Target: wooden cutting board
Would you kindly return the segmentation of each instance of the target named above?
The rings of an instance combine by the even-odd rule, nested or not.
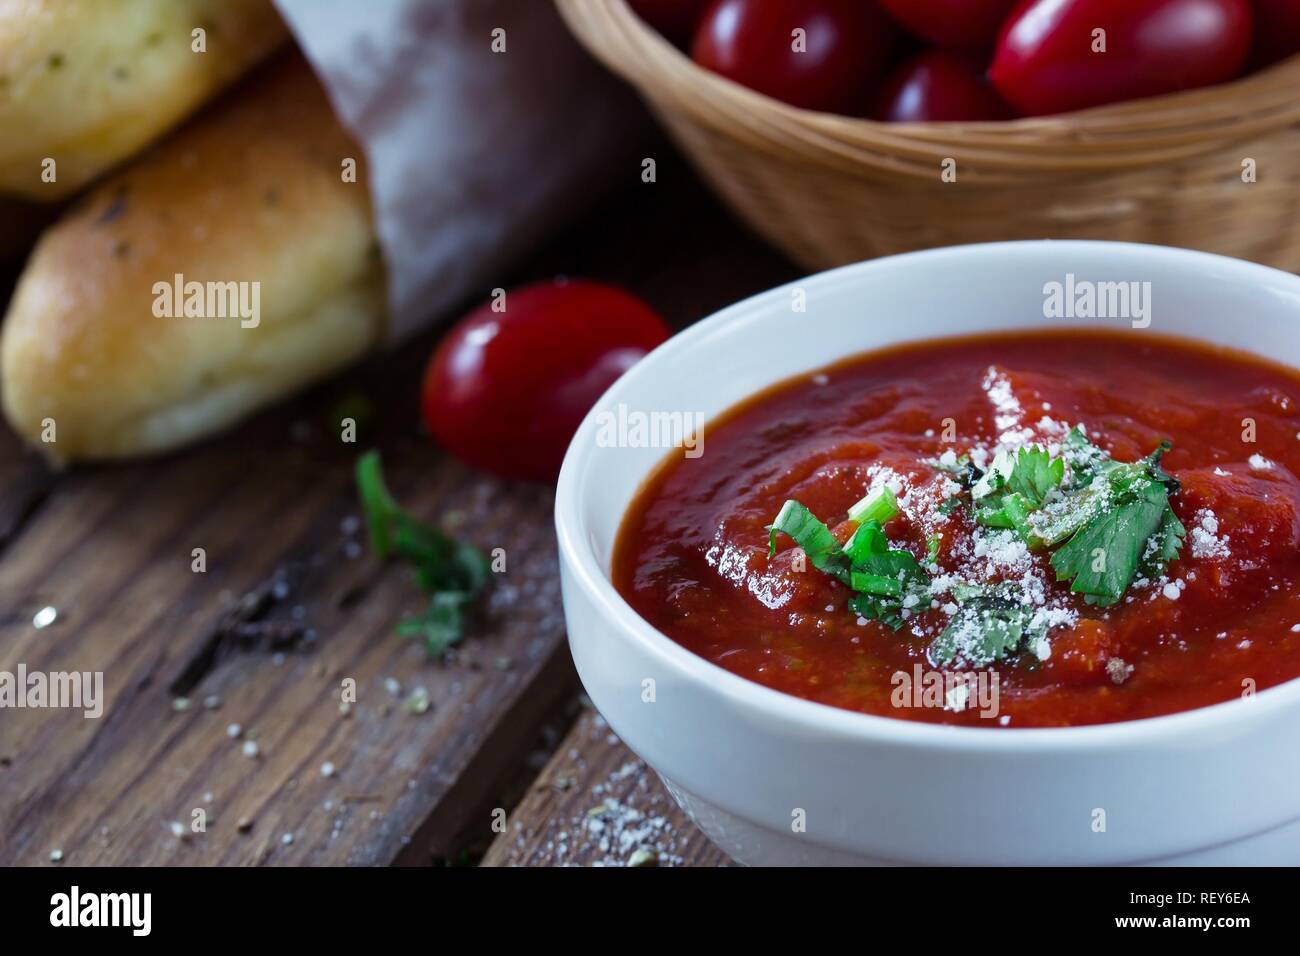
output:
[[[413,864],[470,862],[498,836],[492,825],[526,797],[520,820],[560,819],[577,808],[578,790],[552,814],[538,804],[540,790],[565,762],[556,745],[575,718],[577,683],[568,657],[558,587],[550,489],[499,482],[443,456],[420,432],[416,407],[419,375],[438,334],[434,331],[213,441],[158,460],[53,473],[0,428],[0,670],[102,671],[108,706],[97,720],[69,710],[0,710],[0,864]],[[638,166],[628,170],[629,187],[500,285],[563,273],[619,283],[642,295],[678,327],[795,275],[794,268],[727,217],[691,174],[662,148],[657,183],[641,183]],[[381,448],[392,489],[409,510],[487,548],[505,547],[509,567],[453,661],[438,664],[392,633],[397,619],[418,609],[421,596],[402,567],[382,565],[365,551],[352,479],[354,459],[366,447]],[[684,829],[670,852],[682,862],[719,862],[699,835]],[[594,747],[586,759],[592,775],[633,759],[612,742]],[[499,840],[490,861],[567,862],[535,848],[512,856]],[[336,422],[365,408],[359,444],[340,442]],[[346,714],[339,709],[342,681],[356,683],[357,701]],[[574,729],[568,746],[594,733],[590,716]],[[657,782],[635,767],[622,780],[645,779],[647,795]],[[193,571],[195,548],[203,548],[207,570]],[[586,850],[571,862],[595,862]]]

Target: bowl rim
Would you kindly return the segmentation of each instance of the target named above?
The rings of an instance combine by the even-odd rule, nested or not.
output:
[[[720,695],[731,703],[781,720],[803,732],[833,734],[859,743],[892,744],[935,750],[978,749],[1035,753],[1096,751],[1116,746],[1156,745],[1201,732],[1222,732],[1231,723],[1246,723],[1300,705],[1300,676],[1251,695],[1165,715],[1106,723],[1051,728],[973,727],[914,721],[853,711],[801,698],[746,679],[693,653],[644,620],[626,601],[605,574],[593,550],[587,546],[580,491],[583,475],[594,457],[604,451],[591,438],[599,410],[620,399],[620,392],[682,352],[708,347],[709,339],[735,324],[759,318],[771,301],[787,301],[791,288],[823,288],[896,267],[902,261],[932,260],[937,267],[947,260],[977,256],[1052,256],[1089,253],[1137,254],[1183,265],[1200,279],[1226,270],[1261,285],[1289,285],[1300,303],[1300,276],[1248,261],[1199,251],[1144,243],[1090,240],[1024,240],[939,247],[854,263],[808,275],[738,301],[681,330],[630,369],[605,392],[584,418],[566,452],[556,489],[555,518],[560,560],[594,604],[647,652],[710,695]]]

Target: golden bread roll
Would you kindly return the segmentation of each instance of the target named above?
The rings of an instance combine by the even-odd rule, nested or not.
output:
[[[60,200],[148,144],[269,54],[288,37],[271,0],[0,0],[0,191],[40,201]],[[195,30],[200,30],[205,52],[195,52]],[[53,159],[54,182],[48,181],[47,160]]]
[[[316,76],[296,54],[264,69],[175,134],[93,190],[42,236],[19,280],[0,337],[0,386],[5,414],[18,432],[56,461],[113,458],[163,451],[217,431],[265,404],[347,364],[380,339],[385,319],[384,278],[359,149],[336,120]],[[344,168],[355,161],[357,181],[345,181]]]

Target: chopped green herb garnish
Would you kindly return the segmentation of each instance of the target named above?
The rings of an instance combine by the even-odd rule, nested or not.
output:
[[[962,487],[966,491],[970,491],[985,473],[973,463],[969,454],[964,454],[947,461],[942,457],[927,462],[936,470],[950,474]]]
[[[953,496],[942,501],[938,507],[938,511],[945,516],[950,515],[959,510],[963,506],[964,502],[963,498],[959,496]]]
[[[1037,445],[1021,447],[1016,453],[999,452],[988,470],[971,490],[971,497],[975,501],[977,522],[988,527],[1012,529],[1027,541],[1030,537],[1028,515],[1043,506],[1049,495],[1059,487],[1064,477],[1065,461],[1051,458],[1047,450]]]
[[[1058,535],[1060,526],[1077,527],[1050,560],[1059,580],[1071,580],[1071,590],[1084,595],[1088,603],[1106,607],[1119,602],[1141,567],[1147,575],[1158,575],[1180,552],[1185,530],[1170,508],[1169,497],[1178,490],[1178,483],[1161,468],[1160,460],[1170,446],[1166,441],[1149,457],[1133,464],[1110,461],[1095,463],[1090,484],[1064,499],[1066,520],[1053,522],[1049,527]],[[1076,499],[1082,518],[1068,519],[1070,500]]]
[[[397,556],[414,565],[417,583],[430,599],[425,614],[402,621],[397,627],[398,634],[421,638],[430,656],[440,656],[461,638],[466,607],[481,593],[489,578],[491,568],[489,559],[479,550],[419,521],[404,511],[393,498],[386,485],[378,452],[370,451],[357,461],[356,478],[372,549],[380,557]]]
[[[1100,469],[1113,461],[1106,452],[1091,442],[1083,428],[1077,425],[1071,429],[1062,443],[1061,454],[1070,470],[1070,487],[1077,488],[1088,484]]]
[[[1161,524],[1155,535],[1147,542],[1147,548],[1139,561],[1138,572],[1148,579],[1158,578],[1163,574],[1167,564],[1177,558],[1185,539],[1186,529],[1167,503]]]
[[[1116,462],[1077,426],[1063,440],[1059,458],[1037,443],[997,454],[986,472],[973,465],[969,455],[930,463],[937,469],[960,477],[964,491],[942,501],[938,510],[946,516],[967,505],[979,526],[1013,531],[1034,551],[1052,550],[1049,561],[1057,577],[1090,604],[1107,607],[1119,601],[1136,578],[1157,579],[1180,552],[1186,532],[1169,503],[1180,486],[1160,465],[1169,444],[1165,442],[1141,462]],[[959,660],[978,667],[1035,648],[1046,637],[1055,617],[1038,609],[1010,582],[943,584],[932,590],[928,574],[909,551],[891,547],[882,526],[900,512],[893,493],[882,487],[851,507],[848,517],[860,524],[842,547],[828,528],[797,501],[787,501],[770,529],[769,555],[775,555],[777,533],[786,533],[804,550],[814,567],[837,578],[854,592],[847,605],[854,614],[900,628],[907,608],[928,607],[935,594],[950,591],[956,608],[947,627],[930,645],[930,659],[940,667]],[[942,541],[934,535],[926,541],[925,566],[935,565]]]
[[[800,503],[792,499],[787,500],[769,528],[769,558],[775,556],[777,534],[783,533],[792,538],[817,570],[834,575],[846,583],[849,563],[839,542],[825,525]]]
[[[879,620],[896,629],[903,624],[901,613],[908,593],[925,590],[927,577],[915,558],[909,551],[891,548],[879,520],[874,518],[862,521],[847,542],[841,546],[828,527],[796,500],[787,500],[769,530],[769,557],[776,554],[776,535],[783,533],[792,538],[816,569],[835,577],[856,593],[849,603],[850,610],[867,619]],[[888,497],[891,518],[898,511],[891,492]],[[882,513],[882,505],[872,504],[875,513]]]
[[[947,627],[932,643],[929,650],[929,657],[936,666],[945,666],[959,659],[976,667],[983,666],[1026,649],[1047,636],[1048,627],[1045,620],[1036,620],[1034,610],[1020,602],[1014,592],[1014,585],[1001,583],[994,585],[960,585],[953,588],[953,598],[959,607]]]
[[[1078,427],[1071,430],[1062,444],[1062,458],[1052,458],[1043,447],[1031,444],[1012,453],[1000,452],[970,492],[977,522],[985,527],[1012,529],[1035,550],[1060,546],[1050,560],[1059,580],[1070,580],[1072,590],[1085,596],[1087,603],[1108,606],[1119,601],[1138,573],[1155,578],[1178,555],[1186,532],[1169,505],[1169,496],[1178,490],[1177,482],[1164,471],[1159,462],[1170,446],[1166,442],[1144,460],[1134,463],[1116,462]]]
[[[895,495],[888,486],[883,485],[849,508],[847,516],[849,520],[861,522],[876,521],[883,525],[900,512]]]

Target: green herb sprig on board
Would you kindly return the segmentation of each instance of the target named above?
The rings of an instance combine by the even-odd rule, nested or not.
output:
[[[482,592],[491,576],[490,559],[477,549],[415,519],[396,502],[385,484],[379,452],[370,450],[356,464],[356,479],[372,550],[378,557],[399,557],[414,566],[416,581],[430,600],[423,615],[402,620],[396,629],[400,635],[421,639],[430,657],[439,657],[462,638],[466,609]]]

